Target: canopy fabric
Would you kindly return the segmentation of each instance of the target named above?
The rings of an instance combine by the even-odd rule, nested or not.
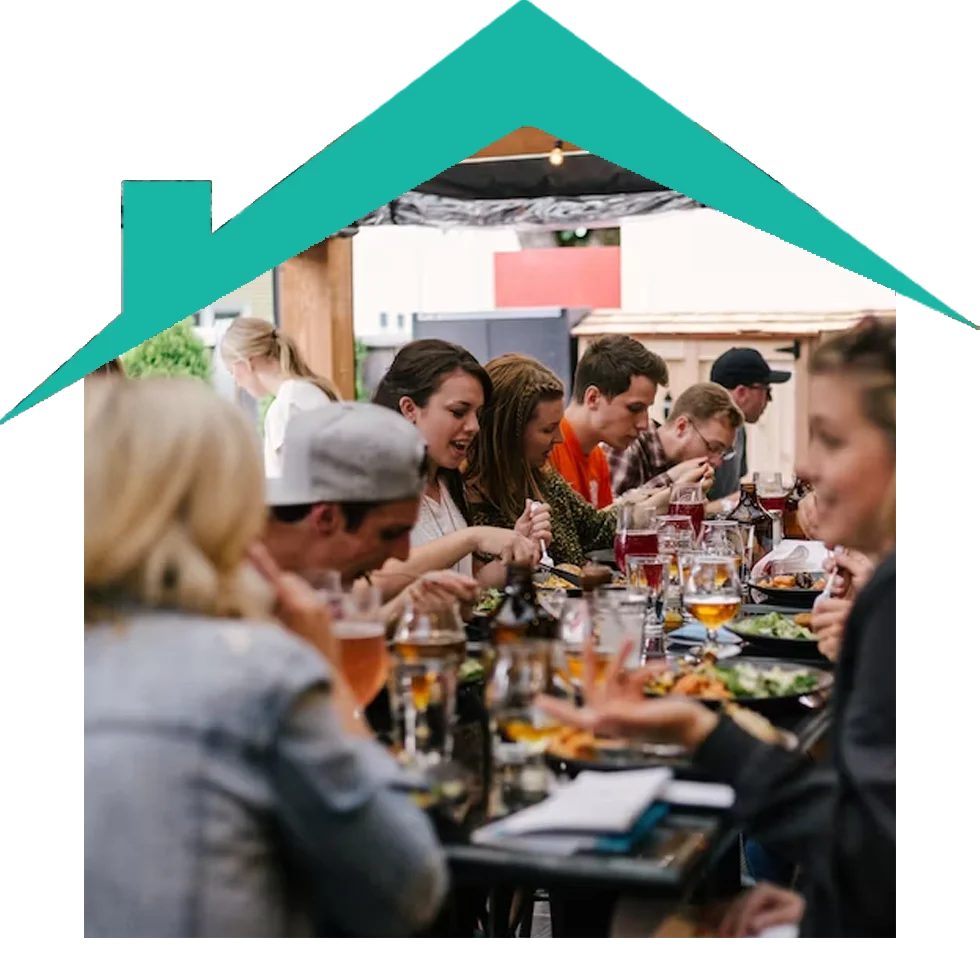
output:
[[[409,192],[357,222],[355,226],[410,225],[444,228],[453,227],[501,227],[551,229],[558,230],[570,227],[602,227],[627,217],[702,207],[699,203],[673,191],[663,190],[645,193],[572,197],[545,197],[525,199],[466,200]]]

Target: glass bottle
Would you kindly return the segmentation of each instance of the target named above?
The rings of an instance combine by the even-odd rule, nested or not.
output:
[[[790,539],[801,540],[806,540],[807,536],[802,527],[799,520],[799,507],[802,500],[812,489],[803,479],[797,478],[793,488],[790,493],[786,505],[783,522],[783,536]]]
[[[739,502],[728,518],[738,522],[751,545],[746,554],[748,566],[747,570],[748,576],[759,561],[774,548],[774,522],[772,516],[760,504],[757,497],[755,484],[750,481],[742,482]]]

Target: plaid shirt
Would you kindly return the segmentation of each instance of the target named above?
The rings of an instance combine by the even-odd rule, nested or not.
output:
[[[670,481],[665,474],[672,465],[667,456],[659,436],[659,424],[651,422],[651,428],[641,432],[625,451],[616,450],[604,444],[602,447],[607,456],[614,496],[618,497],[632,489],[645,486],[654,487],[668,485]]]

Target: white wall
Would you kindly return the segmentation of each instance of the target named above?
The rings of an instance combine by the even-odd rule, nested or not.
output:
[[[444,231],[429,228],[384,226],[361,229],[353,240],[353,292],[355,333],[359,336],[377,336],[381,331],[379,317],[382,312],[387,313],[388,331],[396,332],[398,313],[403,315],[406,329],[410,328],[412,313],[484,311],[494,309],[494,284],[493,253],[519,250],[517,232],[507,229],[456,229]]]
[[[639,313],[792,312],[831,312],[893,307],[895,293],[719,212],[700,209],[627,219],[622,222],[622,310]],[[415,227],[363,228],[354,239],[354,317],[357,336],[372,336],[380,333],[380,313],[387,313],[388,331],[396,332],[399,313],[407,330],[414,312],[452,312],[489,310],[494,307],[493,253],[520,250],[517,233],[509,229],[455,229],[446,231]]]
[[[893,308],[895,293],[816,256],[718,212],[699,209],[624,220],[621,229],[622,263],[622,309],[627,312],[660,313],[853,311],[874,308]]]

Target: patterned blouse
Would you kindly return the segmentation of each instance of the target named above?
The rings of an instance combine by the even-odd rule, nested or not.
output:
[[[614,512],[599,511],[582,497],[555,471],[547,470],[538,477],[544,503],[550,504],[553,540],[547,551],[556,564],[569,564],[581,567],[586,562],[586,553],[613,548],[616,526],[616,516]],[[488,526],[511,527],[513,523],[504,518],[497,505],[492,502],[482,500],[470,503],[472,524]]]

